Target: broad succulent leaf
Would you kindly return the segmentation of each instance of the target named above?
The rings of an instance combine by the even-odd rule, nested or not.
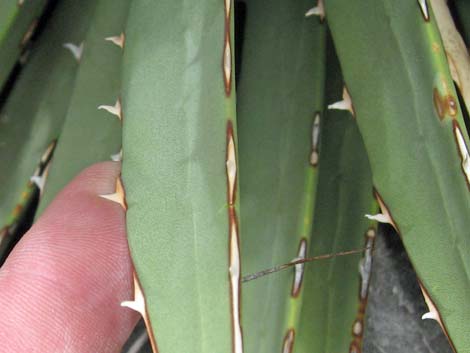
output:
[[[430,313],[422,313],[424,318],[435,318],[441,325],[458,353],[470,353],[470,338],[468,334],[470,286],[470,235],[470,213],[468,141],[442,42],[433,13],[426,1],[356,1],[330,0],[325,2],[326,13],[352,102],[356,119],[369,155],[377,197],[383,212],[377,219],[392,223],[400,234],[421,282]]]
[[[333,110],[326,110],[322,122],[318,184],[312,235],[309,250],[308,257],[324,254],[336,253],[352,249],[366,248],[363,255],[351,255],[313,262],[305,265],[304,283],[304,296],[299,329],[296,333],[292,352],[299,353],[348,352],[353,353],[361,353],[365,324],[365,316],[371,272],[373,247],[376,231],[376,225],[363,216],[368,213],[375,212],[377,207],[373,199],[371,171],[366,151],[355,120],[349,111]],[[326,92],[326,100],[331,101],[342,100],[343,81],[332,42],[328,41]]]
[[[239,307],[240,278],[237,217],[238,211],[234,69],[233,54],[233,5],[230,0],[178,1],[164,1],[154,2],[136,0],[132,2],[126,29],[126,44],[123,66],[123,160],[122,176],[126,194],[128,239],[137,277],[136,292],[143,291],[146,300],[137,295],[134,302],[125,304],[142,313],[148,324],[154,348],[162,352],[242,352]]]
[[[73,93],[51,166],[45,190],[40,205],[39,215],[66,184],[83,169],[94,163],[111,159],[111,155],[116,155],[118,159],[121,146],[121,115],[120,108],[121,64],[123,52],[124,38],[123,33],[129,7],[129,0],[101,0],[97,3],[90,28],[83,43],[83,51]]]
[[[245,275],[288,262],[305,253],[309,247],[317,182],[318,146],[324,95],[325,61],[325,25],[315,18],[306,18],[304,15],[311,5],[311,1],[267,0],[251,0],[246,2],[246,14],[239,83],[237,91],[237,112],[239,125],[241,228],[242,270]],[[297,328],[303,298],[302,277],[299,271],[296,281],[292,270],[260,278],[243,284],[242,293],[242,311],[245,353],[281,352],[285,336]]]
[[[3,185],[0,202],[0,227],[5,236],[14,228],[31,200],[36,186],[43,190],[46,166],[49,161],[65,116],[74,84],[78,65],[76,58],[64,47],[64,42],[80,43],[87,29],[93,4],[88,2],[80,5],[71,0],[62,2],[55,11],[48,25],[33,51],[31,59],[22,71],[6,104],[0,112],[0,163],[2,170],[0,177],[0,184]],[[74,16],[79,12],[84,16]]]

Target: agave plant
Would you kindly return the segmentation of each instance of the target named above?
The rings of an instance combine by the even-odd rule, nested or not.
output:
[[[151,1],[147,0],[23,1],[0,0],[0,162],[4,171],[0,176],[0,254],[4,258],[35,215],[39,216],[56,195],[83,167],[108,159],[122,161],[122,175],[116,182],[116,193],[100,196],[120,204],[126,211],[128,239],[134,267],[134,297],[121,304],[142,314],[153,352],[220,352],[247,353],[362,352],[377,223],[389,223],[401,238],[415,270],[428,311],[421,313],[423,319],[435,319],[455,353],[470,353],[470,167],[468,125],[470,98],[470,59],[466,48],[470,35],[470,8],[464,0],[454,1],[449,8],[445,0],[249,0]]]

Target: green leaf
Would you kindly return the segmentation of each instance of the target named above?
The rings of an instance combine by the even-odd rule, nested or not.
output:
[[[2,196],[0,202],[0,227],[6,229],[14,227],[27,207],[33,195],[34,185],[29,179],[34,176],[36,183],[42,185],[44,169],[50,158],[50,148],[58,137],[69,103],[72,92],[78,65],[77,59],[63,46],[66,42],[77,43],[81,42],[88,26],[90,13],[94,6],[90,4],[78,4],[71,0],[60,4],[33,50],[31,60],[24,68],[6,104],[0,113],[0,165],[2,169],[0,176],[0,185],[2,185]]]
[[[235,192],[236,184],[228,170],[235,172],[235,101],[233,53],[233,17],[230,1],[208,0],[194,2],[178,1],[151,2],[143,0],[134,0],[131,5],[126,31],[126,44],[123,68],[123,163],[122,175],[128,207],[127,226],[131,253],[139,281],[145,295],[146,309],[152,328],[151,334],[161,352],[188,352],[197,353],[218,351],[225,352],[240,352],[237,263],[238,259]]]
[[[313,232],[308,255],[310,257],[373,246],[376,230],[375,225],[365,218],[365,214],[376,211],[376,206],[373,200],[371,171],[365,148],[356,123],[349,111],[327,110],[322,121],[322,128],[317,197],[315,207]],[[304,302],[302,308],[300,327],[295,336],[294,353],[361,352],[365,324],[364,317],[366,309],[372,262],[372,249],[367,249],[363,256],[355,255],[342,256],[328,260],[322,260],[307,264],[305,268],[304,291]],[[343,81],[332,43],[328,40],[326,99],[330,101],[341,100]]]
[[[297,257],[301,246],[309,248],[317,179],[318,144],[324,93],[325,63],[325,26],[314,18],[304,17],[312,1],[295,1],[277,0],[268,2],[260,0],[251,0],[246,3],[246,22],[241,70],[237,96],[237,109],[239,126],[242,270],[245,275],[288,262]],[[297,328],[303,298],[301,282],[294,286],[293,272],[281,272],[244,284],[242,289],[243,327],[246,353],[282,352],[283,341],[288,331]]]
[[[110,156],[119,152],[121,145],[121,123],[118,117],[99,107],[105,105],[108,109],[120,101],[121,75],[123,49],[110,40],[121,40],[129,8],[129,0],[101,0],[97,3],[90,28],[85,38],[83,51],[73,93],[64,124],[51,166],[44,194],[40,203],[39,215],[66,184],[83,169],[96,162],[110,160]]]
[[[458,353],[470,353],[470,338],[468,334],[470,286],[470,237],[470,207],[468,159],[468,141],[442,44],[433,14],[423,1],[328,0],[326,4],[326,12],[347,85],[352,97],[357,120],[370,160],[373,173],[373,182],[383,206],[382,212],[389,215],[401,236],[422,284],[428,293],[430,310],[433,311],[431,300],[438,311],[445,330]]]

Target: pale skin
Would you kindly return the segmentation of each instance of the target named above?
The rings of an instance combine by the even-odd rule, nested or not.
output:
[[[126,237],[124,211],[120,205],[98,196],[114,192],[116,180],[120,172],[120,164],[116,162],[104,162],[86,169],[63,190],[16,247],[0,270],[0,353],[23,352],[63,352],[70,353],[97,352],[104,353],[119,352],[138,320],[137,313],[120,306],[121,301],[132,299],[132,269]]]

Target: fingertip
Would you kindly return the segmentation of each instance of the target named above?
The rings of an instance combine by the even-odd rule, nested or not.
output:
[[[118,205],[97,195],[114,192],[116,179],[120,172],[120,163],[104,162],[86,169],[63,190],[14,250],[5,264],[0,270],[0,318],[0,330],[13,332],[3,344],[11,351],[64,351],[65,347],[72,352],[98,351],[103,352],[112,351],[124,343],[137,319],[136,314],[120,307],[120,302],[132,297],[132,268],[126,238],[124,210]],[[51,330],[62,330],[69,332],[68,337],[51,336]],[[18,338],[18,332],[27,336],[28,340]]]

